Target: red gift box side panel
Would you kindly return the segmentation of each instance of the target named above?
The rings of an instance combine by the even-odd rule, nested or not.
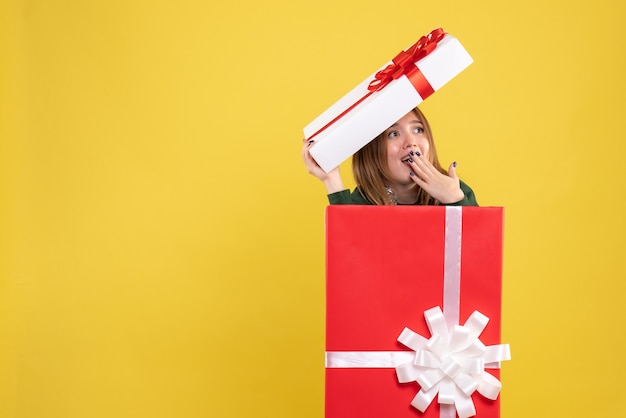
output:
[[[443,289],[439,278],[443,276],[445,213],[441,207],[420,207],[420,216],[416,216],[415,208],[377,206],[373,207],[338,205],[327,207],[327,252],[326,311],[327,315],[326,340],[326,351],[346,350],[348,346],[354,351],[407,349],[395,341],[405,326],[424,335],[429,335],[423,316],[423,309],[441,305]]]
[[[501,315],[502,281],[503,229],[503,208],[499,207],[480,208],[476,207],[464,207],[463,212],[463,222],[461,268],[461,287],[460,314],[459,322],[463,324],[476,309],[491,319],[480,337],[481,341],[486,345],[501,344]]]
[[[419,390],[419,385],[415,383],[403,384],[398,383],[394,369],[326,369],[325,382],[325,418],[364,418],[368,417],[377,418],[385,417],[402,418],[439,418],[439,405],[435,399],[423,413],[409,405]],[[492,402],[476,392],[472,395],[478,418],[498,418],[500,414],[500,398]],[[499,379],[500,375],[497,369],[489,372]]]
[[[463,207],[463,229],[462,240],[460,322],[463,323],[476,309],[491,319],[479,339],[486,345],[501,344],[502,267],[503,251],[503,220],[504,210],[500,207],[489,207],[485,208],[471,207]],[[494,401],[486,399],[476,391],[472,397],[476,410],[476,416],[480,418],[500,418],[500,396]],[[500,369],[489,369],[485,371],[500,379]]]
[[[413,408],[410,404],[414,396],[419,390],[419,386],[415,383],[402,385],[398,383],[394,369],[326,369],[325,405],[325,417],[347,418],[358,417],[362,418],[366,417],[379,418],[385,417],[402,418],[439,418],[439,405],[434,403],[423,413]]]

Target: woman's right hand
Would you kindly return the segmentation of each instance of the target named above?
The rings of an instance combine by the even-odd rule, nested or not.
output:
[[[304,140],[302,151],[302,157],[308,172],[319,179],[323,182],[329,194],[344,190],[344,188],[340,174],[339,167],[337,167],[327,173],[320,167],[310,154],[310,148],[314,145],[314,141],[310,141]]]

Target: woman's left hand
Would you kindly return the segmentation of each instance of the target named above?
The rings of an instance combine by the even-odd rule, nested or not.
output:
[[[427,159],[422,156],[413,155],[412,160],[409,164],[411,168],[411,179],[431,196],[444,204],[456,203],[464,198],[464,194],[460,187],[460,182],[456,172],[456,161],[449,166],[448,175],[439,172]]]

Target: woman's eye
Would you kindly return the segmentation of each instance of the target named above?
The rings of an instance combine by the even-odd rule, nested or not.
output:
[[[387,138],[394,138],[398,136],[398,132],[396,131],[390,131],[389,133],[388,131]]]
[[[416,127],[412,130],[416,133],[424,133],[424,128],[422,127]]]

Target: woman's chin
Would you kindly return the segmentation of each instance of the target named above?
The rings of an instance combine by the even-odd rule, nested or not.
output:
[[[411,186],[415,184],[413,180],[411,178],[410,174],[407,173],[406,175],[401,178],[396,178],[392,180],[393,183],[398,186],[402,187],[406,187]]]

